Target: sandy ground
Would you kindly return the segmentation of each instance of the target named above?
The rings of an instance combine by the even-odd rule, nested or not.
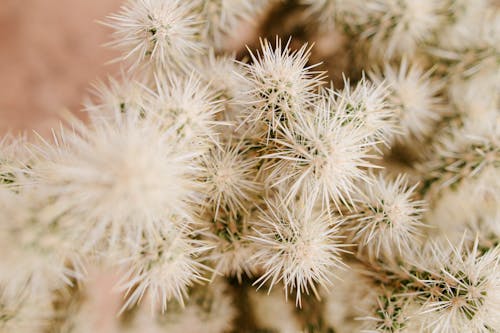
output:
[[[0,133],[25,131],[29,132],[33,129],[47,134],[49,128],[57,123],[58,112],[64,109],[68,109],[81,115],[81,102],[88,93],[91,82],[99,78],[105,78],[108,73],[114,73],[117,68],[104,64],[118,55],[101,45],[110,40],[110,30],[95,21],[103,19],[110,13],[118,9],[123,0],[0,0]]]

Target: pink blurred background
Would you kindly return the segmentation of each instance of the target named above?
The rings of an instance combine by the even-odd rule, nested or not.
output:
[[[88,94],[91,82],[115,72],[117,67],[104,64],[118,55],[113,51],[101,45],[110,40],[110,29],[96,23],[118,9],[123,0],[0,0],[0,134],[38,131],[46,135],[50,127],[57,123],[58,113],[62,110],[66,109],[83,116],[80,111],[83,98]]]

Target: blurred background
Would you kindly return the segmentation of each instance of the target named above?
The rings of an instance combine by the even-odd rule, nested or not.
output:
[[[106,65],[107,61],[114,59],[118,54],[102,45],[110,40],[110,30],[97,22],[118,9],[123,0],[100,0],[96,1],[80,0],[63,1],[59,0],[0,0],[0,136],[9,132],[15,134],[25,132],[29,134],[34,130],[46,135],[52,125],[57,124],[58,113],[66,108],[84,118],[83,112],[79,112],[83,98],[88,95],[90,84],[99,78],[104,79],[108,75],[116,72],[118,66]]]

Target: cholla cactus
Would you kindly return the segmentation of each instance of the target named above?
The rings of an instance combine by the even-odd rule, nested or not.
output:
[[[394,115],[400,128],[401,135],[395,135],[395,140],[410,143],[414,140],[424,141],[431,135],[438,122],[442,117],[443,109],[441,98],[439,94],[442,87],[442,82],[438,80],[430,78],[431,72],[424,73],[420,66],[416,64],[409,65],[407,59],[404,57],[398,70],[386,65],[383,74],[378,73],[372,75],[373,81],[379,83],[385,82],[389,87],[390,93],[389,102],[393,107],[396,114]]]
[[[94,85],[95,96],[86,100],[87,124],[69,117],[49,140],[3,139],[0,144],[0,332],[85,332],[95,329],[93,308],[88,302],[88,266],[101,265],[117,274],[114,292],[122,297],[110,319],[118,318],[115,326],[126,332],[500,332],[500,223],[499,10],[494,1],[434,0],[305,0],[297,2],[250,0],[128,0],[119,13],[110,16],[106,23],[114,29],[112,45],[122,50],[123,75]],[[319,32],[324,45],[325,31],[342,29],[351,42],[344,45],[353,60],[341,86],[333,86],[311,46]],[[230,50],[231,41],[242,26],[255,27],[264,38],[276,12],[286,15],[282,35],[256,41],[246,50]],[[291,29],[310,44],[286,35],[292,20],[318,29]]]
[[[270,280],[270,290],[277,282],[283,282],[286,295],[296,288],[296,304],[301,305],[301,294],[308,293],[310,288],[317,297],[316,284],[323,285],[331,284],[329,273],[332,269],[342,265],[340,255],[342,246],[337,235],[339,222],[326,213],[317,210],[303,202],[294,202],[287,204],[279,197],[273,202],[267,202],[266,211],[262,212],[259,221],[255,225],[256,235],[251,238],[257,247],[254,256],[257,263],[261,265],[265,273],[254,282],[261,285]]]
[[[124,60],[130,59],[135,67],[144,63],[150,63],[159,68],[165,70],[169,68],[185,68],[194,55],[201,52],[203,45],[200,34],[201,18],[195,14],[195,2],[148,0],[128,1],[122,8],[120,12],[111,16],[107,24],[116,30],[115,41],[111,45],[124,50],[123,56]]]
[[[411,244],[419,242],[419,234],[423,232],[422,227],[426,226],[421,221],[424,203],[422,200],[412,200],[412,196],[417,186],[409,187],[404,177],[400,176],[395,181],[388,181],[380,176],[377,176],[372,183],[365,183],[365,197],[361,197],[356,205],[357,212],[351,215],[352,225],[352,243],[358,244],[359,251],[365,250],[369,260],[375,260],[381,257],[389,260],[404,256],[411,248]]]

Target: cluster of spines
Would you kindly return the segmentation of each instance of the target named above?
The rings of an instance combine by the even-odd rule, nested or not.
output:
[[[237,62],[206,49],[208,44],[221,51],[224,39],[239,21],[249,19],[265,5],[260,1],[217,1],[199,2],[132,0],[107,22],[117,31],[114,44],[126,51],[121,60],[131,61],[131,68],[121,82],[110,80],[110,87],[99,85],[100,101],[87,103],[93,122],[88,126],[72,121],[73,130],[61,129],[52,142],[29,146],[21,161],[0,155],[0,178],[4,220],[20,221],[14,226],[2,222],[1,237],[9,240],[3,246],[21,251],[18,263],[6,254],[5,259],[14,269],[0,271],[0,329],[30,329],[25,319],[33,317],[32,325],[42,324],[51,314],[32,310],[49,302],[54,292],[79,283],[86,271],[82,258],[117,264],[123,277],[117,286],[128,295],[121,310],[127,311],[145,298],[155,311],[180,313],[180,324],[170,315],[162,325],[180,331],[192,317],[201,320],[196,324],[214,332],[229,330],[235,315],[234,306],[217,281],[209,289],[195,284],[224,276],[237,278],[241,284],[248,275],[259,286],[283,288],[286,296],[295,292],[297,305],[310,301],[303,294],[322,295],[318,286],[336,288],[334,279],[352,260],[375,272],[368,280],[376,296],[370,307],[355,312],[366,331],[385,332],[436,330],[454,332],[461,329],[480,332],[497,329],[498,295],[498,215],[478,212],[465,227],[480,233],[478,240],[444,247],[417,243],[419,236],[427,232],[422,219],[424,204],[419,195],[434,201],[432,186],[438,185],[438,192],[461,191],[474,186],[473,179],[499,174],[498,136],[495,98],[487,98],[486,114],[489,125],[475,113],[474,84],[481,80],[488,89],[496,77],[486,70],[498,68],[491,30],[483,29],[479,44],[465,39],[466,47],[445,44],[446,51],[434,48],[440,27],[461,31],[447,22],[446,1],[370,1],[365,7],[343,1],[307,1],[311,13],[324,9],[321,18],[332,28],[337,19],[370,50],[373,63],[392,61],[380,71],[375,68],[352,87],[347,79],[343,90],[322,87],[326,76],[309,63],[311,48],[306,45],[294,52],[288,43],[261,41],[261,52],[250,52],[250,62]],[[424,186],[408,185],[402,176],[393,180],[374,175],[387,148],[402,145],[411,149],[420,140],[432,141],[433,149],[417,153]],[[460,125],[433,138],[433,130],[439,129],[445,102],[459,107]],[[439,60],[446,69],[424,70],[427,58]],[[322,321],[309,322],[304,327],[326,331]],[[422,56],[416,45],[426,43],[431,52]],[[440,224],[432,214],[425,217],[431,226]],[[190,294],[185,310],[176,309],[175,300],[182,305]],[[457,13],[456,24],[471,24]],[[422,248],[432,254],[425,258],[416,254]],[[480,12],[489,6],[483,1],[474,8]],[[472,57],[461,61],[459,56],[472,50]],[[24,205],[25,211],[12,210],[10,205]],[[466,103],[461,103],[459,93],[466,90]],[[218,299],[224,316],[212,304]],[[24,288],[34,292],[29,296],[19,294]],[[476,6],[452,0],[453,5]],[[466,80],[459,72],[466,67]],[[352,255],[343,249],[350,244]],[[443,158],[427,157],[434,153]]]

